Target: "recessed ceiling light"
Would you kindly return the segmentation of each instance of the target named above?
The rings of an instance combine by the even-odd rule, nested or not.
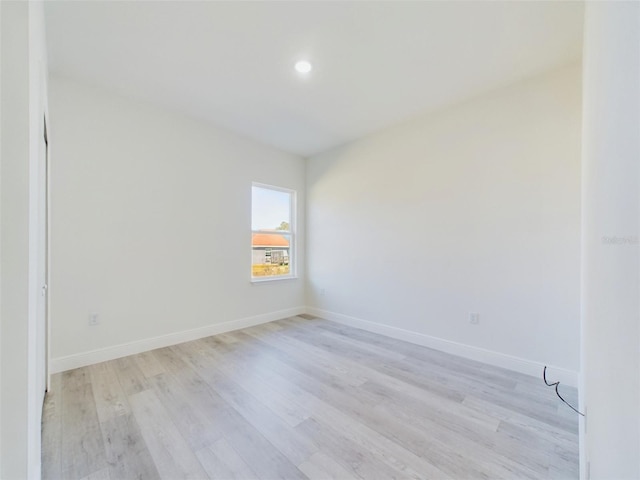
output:
[[[300,73],[305,74],[309,73],[311,71],[312,67],[311,63],[307,61],[301,60],[302,61],[298,61],[295,65],[295,70]]]

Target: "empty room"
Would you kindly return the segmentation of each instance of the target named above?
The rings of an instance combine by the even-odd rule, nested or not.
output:
[[[0,479],[514,479],[640,479],[640,1],[24,1],[0,0]]]

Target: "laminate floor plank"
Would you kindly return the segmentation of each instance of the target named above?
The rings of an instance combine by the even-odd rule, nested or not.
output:
[[[310,378],[272,357],[269,366],[274,373],[270,373],[263,364],[256,368],[263,368],[262,374],[269,377],[269,382],[286,391],[295,391],[297,399],[313,411],[314,418],[326,424],[331,424],[332,428],[339,431],[341,435],[375,453],[380,458],[389,463],[389,467],[396,470],[396,475],[403,474],[409,477],[419,478],[420,472],[433,478],[447,478],[444,472],[432,465],[425,459],[404,448],[361,421],[356,404],[347,400],[334,407],[330,392],[321,384],[317,384]]]
[[[191,449],[196,451],[220,439],[224,433],[223,429],[218,428],[219,422],[216,422],[214,417],[194,406],[189,397],[176,379],[171,374],[161,374],[153,378],[154,385],[152,390],[157,397]]]
[[[198,372],[204,377],[209,379],[210,384],[214,385],[209,374],[218,367],[248,392],[259,398],[261,402],[290,426],[295,426],[311,416],[308,410],[302,407],[292,399],[287,391],[274,388],[267,380],[268,376],[261,375],[252,368],[246,368],[241,363],[232,361],[234,353],[230,352],[223,355],[214,351],[210,351],[199,358],[191,356],[190,360]]]
[[[377,454],[381,458],[385,458],[393,463],[395,467],[389,467],[390,471],[395,471],[395,476],[399,475],[399,471],[406,472],[412,469],[402,461],[419,463],[423,471],[431,468],[427,463],[422,461],[409,452],[401,449],[387,439],[357,422],[357,419],[349,417],[311,394],[301,387],[298,382],[301,378],[301,374],[293,371],[282,371],[283,364],[279,364],[280,370],[276,372],[277,366],[273,358],[269,359],[267,355],[262,357],[263,361],[260,365],[254,364],[251,355],[243,357],[245,361],[255,365],[255,369],[260,369],[260,374],[268,378],[270,384],[275,386],[282,391],[290,392],[295,401],[305,405],[326,423],[331,422],[339,426],[342,436],[356,443],[369,445]],[[239,363],[243,361],[236,351],[235,362]],[[243,354],[248,355],[250,351],[244,351]],[[295,381],[289,381],[292,377],[296,377]],[[438,476],[442,476],[442,472],[438,472]],[[264,363],[270,360],[273,363]]]
[[[346,470],[337,462],[334,459],[322,452],[317,452],[299,466],[300,470],[311,480],[325,480],[329,479],[334,480],[354,480],[358,478]]]
[[[219,394],[241,415],[252,425],[286,457],[295,465],[301,463],[318,451],[317,447],[305,437],[301,436],[291,427],[285,423],[272,411],[268,407],[229,378],[212,367],[208,372],[208,381],[215,385]]]
[[[328,385],[342,386],[339,380],[327,374],[321,375],[323,381],[315,381],[301,371],[306,369],[299,363],[295,363],[295,369],[289,369],[289,362],[280,358],[279,352],[274,352],[264,348],[256,349],[254,345],[253,349],[246,349],[242,352],[236,351],[227,354],[228,360],[220,358],[221,368],[238,378],[238,380],[245,388],[258,394],[252,387],[254,383],[266,382],[271,388],[278,392],[278,395],[302,416],[308,417],[317,413],[314,409],[309,407],[309,394],[315,395],[318,400],[324,399],[330,393]],[[358,395],[360,408],[367,403],[365,395]],[[260,352],[260,361],[256,362],[256,352]],[[344,388],[350,388],[349,384],[344,384]]]
[[[134,361],[137,363],[138,367],[143,374],[148,380],[155,376],[166,372],[166,370],[158,361],[154,354],[154,351],[147,351],[133,356]]]
[[[499,375],[487,375],[485,366],[476,362],[468,362],[472,367],[458,368],[435,361],[431,357],[419,358],[412,357],[409,361],[389,361],[381,363],[380,359],[373,358],[369,360],[378,368],[394,377],[402,378],[411,383],[436,391],[442,391],[443,387],[449,392],[459,391],[463,394],[470,392],[485,396],[497,395],[502,396],[505,389],[511,389],[517,387],[517,380]],[[528,391],[527,408],[533,407],[530,402],[536,403],[536,407],[543,414],[556,408],[557,404],[546,396],[537,396],[531,397],[531,391]],[[358,339],[350,339],[344,335],[342,352],[355,349],[349,345],[357,344]],[[362,355],[366,355],[365,350],[354,348]],[[330,348],[336,349],[336,342],[331,342]],[[458,375],[451,375],[453,369]],[[458,359],[455,363],[460,364]]]
[[[354,348],[346,341],[333,341],[329,342],[317,336],[308,336],[309,341],[337,354],[356,359],[370,365],[379,371],[413,385],[449,398],[460,401],[469,393],[514,410],[524,412],[533,417],[542,421],[551,422],[557,426],[573,431],[578,428],[572,417],[564,418],[557,414],[557,402],[551,397],[547,397],[516,395],[505,395],[500,386],[486,382],[475,384],[452,376],[444,382],[440,380],[444,375],[434,376],[428,364],[419,365],[417,361],[403,363],[379,359],[365,351]]]
[[[389,337],[377,334],[364,330],[352,328],[333,322],[328,322],[312,315],[303,314],[286,320],[290,326],[305,327],[312,326],[337,332],[351,339],[363,341],[385,348],[400,352],[409,357],[427,361],[432,365],[444,367],[448,372],[463,375],[494,384],[506,380],[510,383],[517,382],[532,386],[534,391],[546,388],[540,380],[542,373],[542,369],[539,377],[530,376],[502,368],[467,359],[454,355]],[[577,389],[562,385],[562,389],[577,402]],[[530,395],[531,391],[526,392]]]
[[[327,424],[314,418],[310,418],[295,428],[310,438],[327,454],[346,470],[358,478],[367,479],[414,478],[412,474],[408,472],[403,476],[402,472],[386,463],[375,449],[363,448],[362,444],[350,436],[344,435],[342,431],[336,430]]]
[[[338,361],[324,351],[308,344],[301,342],[294,338],[284,335],[278,334],[283,330],[275,331],[265,331],[256,327],[244,331],[244,333],[264,342],[282,351],[296,356],[299,362],[311,362],[316,366],[341,378],[350,384],[356,386],[362,385],[367,379],[346,366],[346,363]]]
[[[285,479],[306,478],[296,466],[287,458],[252,424],[244,418],[241,414],[234,410],[235,414],[232,418],[232,424],[228,429],[225,439],[233,449],[242,458],[244,462],[251,465],[253,470],[258,474],[260,478],[271,479],[281,478]],[[231,396],[233,401],[238,401],[238,397],[233,397],[231,381],[225,381],[212,367],[201,371],[203,377],[218,394],[222,393],[227,396]],[[207,453],[200,451],[201,456]],[[210,459],[210,455],[203,458]]]
[[[159,473],[142,436],[134,416],[130,413],[126,415],[115,416],[101,423],[106,459],[108,466],[109,477],[113,479],[146,479],[151,480],[160,478]]]
[[[435,417],[440,418],[444,421],[448,421],[452,418],[462,418],[495,431],[499,422],[490,416],[479,413],[462,405],[458,402],[442,402],[441,398],[427,390],[402,382],[390,376],[364,365],[344,359],[337,363],[344,365],[344,369],[361,379],[371,379],[362,384],[358,383],[358,394],[354,396],[365,403],[374,404],[385,401],[397,401],[399,395],[402,400],[403,408],[413,405],[417,403],[420,410],[428,409]],[[268,337],[257,337],[272,345],[281,346],[282,336],[272,335]],[[312,348],[299,341],[299,354],[304,357],[304,351]],[[285,345],[290,345],[290,342],[298,342],[298,340],[289,338]],[[302,362],[290,363],[299,369]],[[375,395],[376,399],[372,399],[367,394]],[[338,384],[335,380],[329,384]]]
[[[540,474],[546,472],[546,467],[541,467],[533,462],[529,461],[527,465],[520,467],[517,462],[511,464],[509,469],[503,471],[501,476],[504,478],[511,478],[514,474],[519,473],[520,476],[526,476],[530,478],[538,478]],[[486,455],[490,455],[490,450],[486,450],[496,445],[495,442],[499,440],[499,436],[493,441],[487,441],[485,436],[486,452],[478,451],[478,461],[482,462]],[[458,440],[463,439],[468,433],[467,429],[459,432],[463,437],[458,437]],[[526,449],[519,452],[522,453],[530,460],[530,454],[526,453]],[[507,463],[511,463],[508,459],[504,458],[502,460]],[[295,383],[302,384],[298,379]],[[460,475],[461,472],[455,472],[456,475]],[[295,368],[300,368],[297,364]],[[450,425],[455,425],[455,423],[451,423]],[[450,433],[448,438],[451,438]],[[289,378],[290,374],[287,375]]]
[[[385,359],[381,359],[375,355],[365,350],[359,349],[355,346],[341,340],[327,338],[320,335],[309,335],[309,332],[298,330],[286,331],[286,334],[322,349],[336,357],[369,366],[390,376],[403,379],[406,383],[410,383],[429,390],[445,398],[456,401],[460,401],[464,398],[463,394],[438,381],[433,381],[418,374],[417,376],[403,369],[394,368],[389,365],[391,362]]]
[[[158,398],[150,389],[142,392],[131,395],[129,399],[132,409],[141,432],[161,478],[170,480],[180,478],[200,479],[207,478],[205,471],[193,451],[192,451]]]
[[[449,374],[454,372],[459,376],[478,381],[511,385],[524,378],[529,379],[533,378],[523,375],[519,378],[517,373],[494,367],[486,369],[487,365],[479,362],[473,361],[425,347],[409,343],[362,330],[350,328],[336,323],[326,322],[316,318],[313,324],[320,328],[335,332],[352,341],[358,341],[366,344],[370,343],[384,349],[400,352],[407,357],[407,360],[415,359],[428,362],[431,367],[444,367]],[[305,325],[298,321],[297,325]]]
[[[61,388],[62,374],[56,374],[51,376],[51,383],[49,392],[46,394],[43,407],[42,430],[42,476],[43,480],[62,480],[61,462],[62,450],[61,446],[62,442],[62,408],[61,397],[62,393]]]
[[[62,373],[62,382],[65,387],[61,389],[62,399],[62,420],[61,464],[62,478],[81,478],[103,469],[107,468],[104,446],[88,368],[86,367]]]
[[[111,476],[110,478],[109,470],[105,468],[105,469],[100,470],[92,473],[82,478],[82,480],[112,480]]]
[[[485,478],[512,478],[514,473],[521,473],[521,477],[538,478],[526,467],[521,467],[507,458],[500,458],[501,462],[509,465],[509,469],[482,470],[486,460],[494,455],[491,449],[493,442],[488,435],[477,437],[481,440],[473,453],[475,458],[464,448],[474,445],[464,437],[470,433],[474,433],[474,429],[463,426],[465,417],[450,418],[448,423],[422,421],[423,430],[434,432],[433,436],[426,436],[412,427],[418,420],[416,415],[404,416],[405,409],[390,408],[382,410],[374,408],[376,401],[363,402],[363,395],[348,385],[332,388],[336,384],[305,375],[304,369],[297,365],[289,367],[293,362],[277,364],[278,359],[265,367],[282,374],[284,378],[289,379],[327,405],[349,415],[349,418],[358,420],[381,436],[405,448],[407,452],[423,457],[432,464],[437,464],[441,470],[433,474],[442,477],[443,471],[455,478],[466,477],[473,473],[482,473]],[[467,452],[466,459],[459,454],[459,450]],[[447,439],[451,448],[441,441],[443,437]],[[420,472],[427,468],[424,464],[420,464]],[[329,413],[337,420],[337,413]],[[438,419],[437,410],[434,417]],[[342,418],[341,424],[347,420]],[[306,398],[305,403],[311,401]]]
[[[444,426],[440,423],[417,416],[406,415],[404,411],[387,405],[375,408],[380,419],[392,415],[396,421],[389,427],[390,431],[395,431],[398,439],[406,448],[423,455],[440,468],[448,472],[455,478],[467,478],[479,475],[483,478],[500,478],[504,479],[525,478],[535,480],[544,476],[547,471],[547,464],[541,465],[536,462],[536,455],[532,455],[528,445],[521,443],[512,445],[502,443],[500,448],[496,448],[500,440],[497,434],[488,435],[486,431],[482,431],[465,428],[460,421]],[[420,434],[425,431],[429,431],[433,434],[427,438],[429,442]],[[403,425],[402,430],[395,425]]]
[[[448,479],[578,479],[578,415],[560,401],[540,378],[531,377],[307,315],[303,315],[159,349],[54,375],[44,403],[42,433],[42,475],[43,479],[100,480],[203,478],[234,479]],[[568,402],[577,402],[577,390],[561,384],[561,391]]]
[[[247,423],[243,428],[239,428],[229,433],[227,439],[232,447],[240,456],[246,464],[250,465],[253,470],[258,472],[259,478],[266,480],[275,479],[306,479],[305,475],[283,455],[261,434],[254,428]]]
[[[123,390],[127,396],[132,394],[139,393],[149,388],[149,383],[136,362],[134,356],[130,356],[117,359],[112,361],[115,370]]]
[[[98,417],[101,423],[118,416],[130,414],[130,409],[127,398],[121,385],[113,363],[108,362],[104,362],[86,367],[89,371]]]
[[[498,462],[509,465],[512,460],[523,463],[525,467],[540,474],[546,470],[546,465],[535,462],[537,457],[546,455],[546,450],[542,451],[539,456],[536,449],[531,450],[532,442],[542,437],[531,434],[527,431],[505,429],[506,424],[502,422],[494,429],[478,428],[473,422],[469,422],[467,416],[453,416],[439,412],[436,408],[420,407],[420,403],[398,395],[397,398],[404,407],[399,410],[394,402],[386,401],[374,409],[378,411],[385,416],[393,416],[397,422],[404,423],[413,427],[419,427],[420,431],[432,431],[437,439],[446,445],[451,444],[456,445],[461,448],[470,459],[475,455],[479,463],[498,454],[504,457]],[[376,385],[375,389],[382,390],[384,386]],[[518,437],[516,442],[512,442],[514,436]],[[525,444],[527,448],[519,448]]]
[[[572,433],[536,419],[523,413],[515,411],[469,395],[463,402],[464,405],[472,409],[492,416],[497,419],[504,421],[531,431],[537,436],[546,437],[552,440],[554,444],[567,446],[569,448],[577,446],[577,433]]]
[[[272,362],[273,369],[279,368],[287,372],[291,372],[290,368],[293,366],[294,370],[301,373],[315,386],[325,385],[347,390],[351,391],[355,393],[359,391],[359,383],[355,386],[352,382],[344,378],[344,375],[336,370],[324,368],[316,363],[305,358],[299,355],[292,355],[285,350],[260,341],[253,346],[254,352],[261,352],[263,359],[260,366],[262,369],[267,362]],[[358,395],[359,401],[368,404],[366,394]],[[236,334],[241,338],[242,334]],[[374,398],[373,403],[377,402]]]
[[[579,461],[578,452],[574,451],[574,449],[565,449],[561,447],[556,447],[553,452],[550,459],[549,474],[549,478],[561,480],[562,479],[579,478]]]
[[[379,347],[370,343],[364,342],[351,338],[346,341],[353,347],[357,348],[358,350],[372,354],[377,358],[382,360],[384,359],[398,361],[406,360],[406,355],[397,351]],[[325,330],[319,334],[333,340],[337,340],[344,341],[346,337],[343,335],[338,334],[330,330]]]
[[[201,463],[205,468],[210,478],[214,479],[229,480],[254,480],[260,478],[225,439],[221,439],[208,447],[197,452],[196,453]]]
[[[210,387],[239,415],[234,418],[234,424],[229,428],[225,439],[244,460],[250,459],[261,467],[254,470],[269,478],[295,478],[305,478],[296,467],[297,463],[303,461],[317,451],[315,445],[306,438],[298,435],[289,425],[284,422],[272,411],[240,386],[247,383],[233,381],[219,370],[219,362],[214,361],[213,357],[205,356],[199,359],[192,354],[190,358],[197,370]],[[211,465],[211,454],[201,451],[201,455],[205,455]],[[260,449],[260,456],[256,453],[255,449]],[[174,349],[178,352],[182,349]]]
[[[199,450],[219,440],[232,425],[229,418],[230,406],[209,386],[204,378],[185,359],[179,346],[154,351],[156,358],[166,373],[156,375],[153,379],[154,390],[193,450]]]
[[[402,405],[402,410],[412,415],[423,416],[446,427],[452,423],[462,422],[472,429],[485,430],[492,432],[497,431],[499,420],[484,412],[473,409],[460,402],[443,402],[437,397],[432,395],[428,392],[412,386],[408,386],[399,381],[397,385],[383,379],[375,379],[362,385],[362,390],[376,396],[380,399],[379,404],[384,405]]]

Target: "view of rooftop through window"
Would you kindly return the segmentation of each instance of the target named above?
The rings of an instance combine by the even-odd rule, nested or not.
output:
[[[290,276],[293,271],[291,262],[293,241],[292,212],[295,199],[295,192],[275,187],[253,184],[252,189],[252,278],[262,278]]]

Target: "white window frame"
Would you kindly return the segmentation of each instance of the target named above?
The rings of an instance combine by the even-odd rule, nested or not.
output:
[[[285,275],[269,276],[264,276],[257,277],[253,276],[253,245],[252,241],[254,233],[265,233],[264,231],[251,229],[250,244],[251,264],[251,270],[250,277],[252,283],[260,283],[283,280],[297,279],[297,247],[296,243],[297,237],[296,233],[297,207],[297,192],[293,189],[256,182],[252,182],[251,206],[253,211],[253,187],[257,187],[286,193],[290,195],[290,206],[289,231],[282,231],[282,234],[290,236],[289,255],[289,274]],[[253,224],[253,217],[250,222]]]

